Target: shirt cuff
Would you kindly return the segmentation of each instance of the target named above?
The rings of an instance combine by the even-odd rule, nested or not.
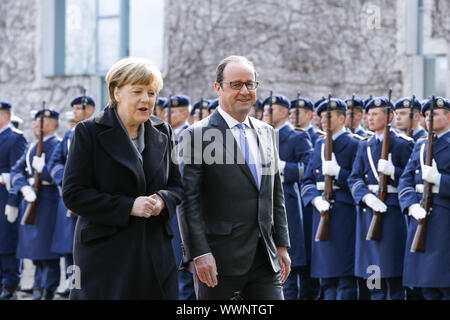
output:
[[[208,253],[198,256],[194,258],[193,259],[194,262],[196,260],[207,255],[213,255],[211,254],[213,253],[209,252]]]

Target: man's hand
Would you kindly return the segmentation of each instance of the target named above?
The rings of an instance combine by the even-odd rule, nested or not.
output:
[[[26,201],[31,203],[35,201],[37,197],[35,192],[34,191],[29,185],[26,185],[21,188],[21,191],[25,200]]]
[[[281,285],[285,282],[289,275],[291,270],[291,261],[286,247],[278,247],[278,256],[281,269],[280,271],[281,273]]]
[[[332,153],[332,160],[328,161],[325,160],[322,164],[322,171],[323,175],[333,176],[337,176],[339,173],[341,168],[338,164],[334,153]]]
[[[199,280],[204,283],[209,287],[215,287],[218,283],[217,274],[218,276],[217,269],[215,259],[211,253],[207,254],[194,259],[194,263]]]
[[[383,213],[387,211],[387,207],[386,204],[376,197],[374,194],[369,193],[363,197],[363,202],[365,202],[373,211]]]
[[[440,178],[440,176],[439,172],[437,168],[437,165],[434,159],[433,158],[432,165],[433,166],[430,166],[424,165],[422,171],[422,179],[425,181],[436,185]]]

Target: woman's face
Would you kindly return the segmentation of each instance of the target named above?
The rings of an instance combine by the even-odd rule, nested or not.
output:
[[[138,84],[134,85],[128,84],[119,88],[115,88],[114,93],[117,104],[117,111],[122,121],[127,125],[138,125],[147,121],[152,113],[157,95],[157,93],[152,85],[140,85]]]

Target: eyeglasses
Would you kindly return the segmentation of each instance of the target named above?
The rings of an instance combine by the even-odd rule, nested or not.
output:
[[[221,82],[224,83],[228,83],[232,89],[237,90],[241,90],[241,89],[245,83],[247,90],[255,90],[258,86],[259,82],[251,81],[246,82],[236,81],[231,81],[229,82]]]

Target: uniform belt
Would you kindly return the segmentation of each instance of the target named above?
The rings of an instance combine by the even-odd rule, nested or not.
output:
[[[416,193],[424,193],[424,184],[419,184],[415,186]],[[432,193],[434,194],[438,194],[439,192],[439,187],[435,185],[433,185],[432,188]]]
[[[376,194],[377,193],[379,189],[379,185],[368,185],[368,189],[372,192]],[[390,193],[398,193],[398,191],[396,187],[389,185],[387,187],[387,192]]]
[[[40,184],[46,186],[50,185],[54,185],[54,183],[48,181],[42,180],[40,180]],[[35,179],[34,178],[30,178],[29,177],[28,182],[31,186],[34,185],[35,181]]]
[[[323,180],[322,182],[318,182],[316,183],[316,187],[318,191],[324,191],[325,189],[325,183]],[[333,184],[333,190],[337,190],[341,188],[340,187]]]

